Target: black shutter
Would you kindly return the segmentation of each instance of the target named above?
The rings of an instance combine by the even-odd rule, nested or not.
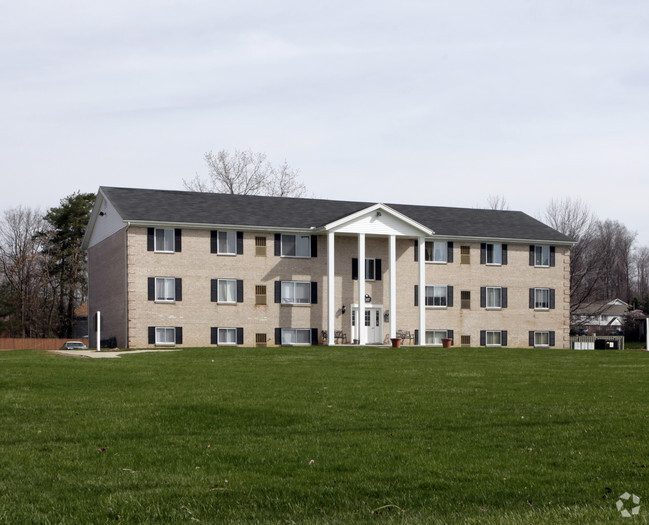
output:
[[[414,260],[416,263],[419,259],[418,242],[418,241],[416,238],[414,241]]]
[[[534,288],[530,288],[529,291],[529,308],[532,309],[535,307],[535,290]]]
[[[529,331],[529,345],[530,347],[534,347],[535,345],[535,332],[533,331]]]
[[[481,330],[480,333],[480,346],[486,346],[486,332],[485,330]]]
[[[480,264],[486,264],[486,253],[487,249],[486,247],[486,243],[481,243],[480,254]]]
[[[447,338],[452,339],[454,339],[454,330],[447,330]]]
[[[501,290],[501,306],[503,309],[508,307],[508,290],[506,287],[502,287]]]
[[[352,258],[352,280],[358,280],[358,259],[356,258]]]
[[[241,255],[244,253],[243,248],[243,232],[236,232],[236,251],[237,255]]]
[[[375,280],[382,280],[381,273],[382,275],[381,266],[381,259],[375,259]]]
[[[211,344],[215,345],[218,344],[218,327],[211,327],[211,331],[210,338]]]
[[[550,266],[553,267],[555,266],[556,262],[556,251],[555,246],[550,246]]]
[[[175,278],[175,301],[182,301],[182,278]]]
[[[237,326],[236,331],[237,344],[240,345],[244,344],[244,331],[243,327],[238,327]]]
[[[417,345],[419,344],[419,331],[420,330],[416,329],[414,331],[414,344]]]
[[[530,245],[529,248],[529,266],[534,266],[535,264],[535,247],[534,245]]]
[[[482,308],[486,308],[486,287],[481,287],[480,290],[480,307]]]
[[[311,282],[311,304],[316,304],[318,303],[317,282]]]
[[[316,346],[318,345],[318,328],[311,328],[311,345]]]
[[[508,248],[507,244],[502,244],[502,265],[507,265],[508,263]]]
[[[555,346],[556,342],[555,339],[555,331],[550,331],[549,334],[549,346]]]
[[[311,257],[317,257],[318,253],[317,255],[318,238],[316,235],[312,235],[311,238]]]
[[[419,295],[418,292],[418,285],[414,285],[414,306],[418,306]]]
[[[156,336],[155,331],[156,331],[154,326],[150,326],[149,328],[148,326],[148,344],[155,344],[155,338]]]
[[[211,279],[211,284],[210,288],[211,292],[211,302],[217,302],[218,300],[218,280],[216,279]]]
[[[237,302],[240,303],[244,303],[244,299],[243,280],[237,280],[236,282],[237,298]]]
[[[448,307],[452,307],[454,306],[453,287],[454,286],[447,286],[447,305]]]
[[[277,256],[281,256],[281,234],[277,233],[274,236],[274,255]]]
[[[154,228],[147,228],[147,251],[154,251],[155,244],[154,237],[155,233]]]
[[[183,331],[182,327],[175,327],[175,344],[183,344]]]
[[[155,299],[155,278],[149,276],[148,281],[148,300],[150,301],[154,301]]]
[[[218,231],[214,230],[210,230],[210,253],[218,253]]]
[[[453,261],[453,242],[451,241],[450,240],[447,244],[447,261],[448,263],[452,263]]]
[[[181,229],[175,229],[175,233],[174,250],[176,252],[181,252],[182,250],[182,238]]]
[[[275,344],[277,345],[281,345],[281,328],[275,328]]]
[[[501,331],[501,346],[507,346],[508,342],[508,333],[506,330],[502,330],[504,331]]]
[[[551,309],[555,309],[556,306],[555,289],[550,289],[549,292],[549,308]]]
[[[277,303],[281,303],[281,281],[275,281],[274,288],[274,302]]]

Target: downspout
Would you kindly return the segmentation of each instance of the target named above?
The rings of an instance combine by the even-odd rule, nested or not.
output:
[[[124,242],[125,244],[124,249],[125,261],[124,259],[125,267],[125,279],[124,283],[125,291],[125,338],[126,336],[125,344],[127,348],[130,348],[129,319],[129,311],[128,304],[129,306],[128,295],[128,232],[131,224],[130,221],[127,221],[124,237]]]

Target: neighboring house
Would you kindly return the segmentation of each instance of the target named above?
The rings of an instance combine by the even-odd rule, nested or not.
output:
[[[408,205],[100,187],[83,244],[88,251],[90,320],[101,311],[101,339],[115,337],[118,347],[145,347],[235,345],[307,345],[355,342],[361,345],[384,344],[397,334],[409,336],[403,344],[441,345],[441,338],[451,338],[457,346],[569,347],[569,272],[571,239],[521,212]],[[95,346],[95,326],[90,327],[90,346]]]
[[[72,337],[77,338],[88,338],[88,305],[86,301],[79,306],[75,309],[74,316],[74,320]]]
[[[609,332],[623,328],[624,320],[630,309],[630,304],[618,299],[607,301],[595,301],[581,306],[573,312],[571,324],[575,330],[585,329],[588,333],[600,333]]]

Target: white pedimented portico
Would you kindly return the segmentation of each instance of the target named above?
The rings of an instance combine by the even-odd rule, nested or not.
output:
[[[434,234],[432,230],[384,204],[376,204],[324,226],[323,230],[327,233],[328,248],[327,269],[328,284],[327,291],[327,328],[329,334],[335,334],[335,314],[337,301],[335,295],[335,236],[356,236],[358,244],[358,304],[349,305],[357,312],[356,321],[358,325],[358,344],[363,345],[368,344],[367,331],[361,328],[366,321],[366,307],[374,315],[381,315],[385,308],[384,305],[366,304],[365,281],[366,255],[365,246],[367,237],[384,238],[388,245],[389,303],[387,309],[390,313],[389,324],[390,338],[396,337],[397,315],[396,300],[397,290],[396,253],[396,238],[409,238],[418,240],[419,258],[419,293],[419,334],[425,334],[425,259],[424,254],[426,238]],[[326,342],[331,346],[335,345],[335,338],[331,335]],[[424,345],[424,337],[420,337],[418,343]]]

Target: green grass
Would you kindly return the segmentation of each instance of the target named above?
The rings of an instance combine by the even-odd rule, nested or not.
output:
[[[490,349],[379,349],[368,348],[234,349],[190,349],[172,353],[128,355],[119,359],[79,359],[31,351],[0,352],[0,523],[530,523],[647,523],[649,519],[649,353],[634,351],[590,351]],[[622,519],[614,504],[625,490],[642,497],[640,515]]]

